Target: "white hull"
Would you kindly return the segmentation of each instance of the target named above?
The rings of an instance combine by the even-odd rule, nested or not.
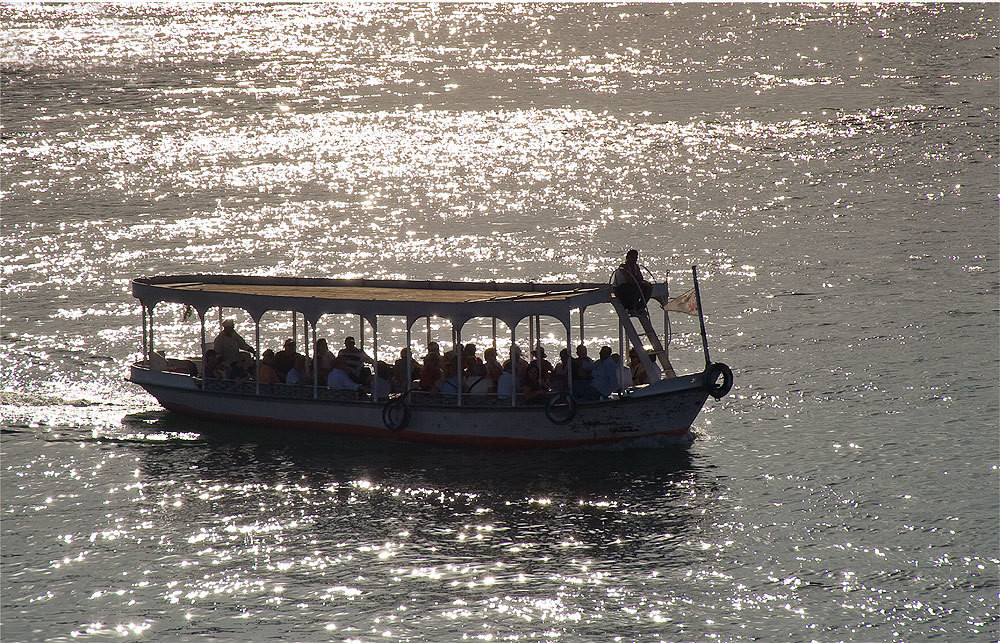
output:
[[[632,395],[594,403],[578,403],[573,419],[564,424],[556,424],[549,419],[543,405],[512,407],[496,403],[485,406],[456,405],[454,400],[436,404],[411,404],[409,421],[401,431],[389,431],[383,422],[384,403],[351,400],[313,399],[311,389],[304,389],[302,398],[255,394],[251,386],[247,392],[207,391],[199,387],[200,381],[187,375],[149,370],[140,366],[132,366],[130,380],[148,390],[167,410],[227,422],[266,425],[274,427],[317,430],[331,433],[434,443],[496,447],[560,447],[606,443],[656,436],[662,441],[687,446],[692,440],[691,425],[708,397],[702,373],[660,381],[635,391]]]

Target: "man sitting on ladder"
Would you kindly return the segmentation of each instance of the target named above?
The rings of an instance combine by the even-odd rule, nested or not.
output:
[[[631,316],[646,313],[646,303],[651,296],[652,286],[644,277],[642,268],[638,263],[638,251],[634,249],[629,249],[626,255],[625,262],[620,265],[613,275],[614,287],[614,293]]]

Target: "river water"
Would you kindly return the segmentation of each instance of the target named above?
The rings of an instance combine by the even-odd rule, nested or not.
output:
[[[982,641],[997,640],[1000,500],[998,413],[998,5],[251,5],[85,5],[0,6],[2,213],[2,632],[5,641],[118,640],[265,640]],[[713,359],[729,363],[737,375],[732,395],[708,405],[696,424],[699,438],[686,453],[653,446],[504,453],[349,442],[208,425],[171,415],[123,378],[141,346],[141,318],[128,284],[134,276],[212,272],[271,275],[602,281],[632,245],[655,275],[684,290],[699,265]],[[198,323],[166,305],[157,309],[157,346],[178,357],[191,352]],[[671,352],[687,371],[702,361],[696,322],[674,319]],[[291,321],[265,318],[265,344],[277,348]],[[587,339],[594,353],[611,332],[597,320]],[[336,347],[352,320],[335,320],[325,330]]]

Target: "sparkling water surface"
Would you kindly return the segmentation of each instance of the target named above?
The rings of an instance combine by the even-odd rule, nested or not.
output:
[[[0,6],[0,147],[3,268],[0,361],[3,640],[268,640],[982,641],[998,639],[1000,456],[998,385],[998,5],[241,5],[78,5]],[[207,424],[169,414],[124,378],[141,345],[140,313],[129,286],[135,276],[206,272],[325,277],[603,281],[632,245],[655,276],[679,292],[690,286],[690,265],[700,267],[712,358],[734,367],[734,393],[708,405],[696,424],[699,438],[687,453],[649,444],[538,453],[412,447]],[[198,322],[173,305],[156,307],[156,346],[178,357],[196,352]],[[671,355],[683,371],[704,365],[696,320],[673,319]],[[591,350],[618,342],[613,319],[592,319],[586,329]],[[328,316],[319,329],[335,345],[358,330],[355,318]],[[263,344],[276,348],[291,329],[287,314],[263,319]],[[380,359],[399,350],[402,323],[380,331]],[[542,330],[552,355],[563,335],[554,323]]]

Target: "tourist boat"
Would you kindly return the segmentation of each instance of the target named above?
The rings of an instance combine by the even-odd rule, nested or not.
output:
[[[671,300],[665,283],[654,283],[647,308],[638,312],[625,309],[610,283],[524,283],[295,278],[219,275],[164,276],[133,279],[132,292],[142,305],[143,359],[131,365],[130,381],[145,389],[170,411],[231,424],[316,430],[337,434],[444,444],[495,447],[569,447],[650,438],[650,444],[689,445],[693,438],[691,426],[709,396],[719,399],[730,391],[734,376],[727,365],[710,361],[696,267],[692,267],[693,289]],[[580,383],[569,378],[546,402],[530,404],[519,394],[503,398],[494,393],[469,393],[460,385],[452,396],[421,393],[412,386],[384,396],[329,389],[317,376],[294,385],[228,381],[201,377],[202,358],[212,345],[206,342],[206,317],[217,307],[221,323],[223,308],[242,309],[255,323],[252,349],[261,355],[261,318],[266,314],[289,314],[297,336],[300,319],[308,347],[316,345],[318,321],[325,315],[356,315],[370,330],[371,348],[376,356],[390,344],[380,335],[379,318],[405,318],[405,347],[414,345],[413,329],[426,318],[429,338],[431,317],[450,325],[452,345],[462,347],[462,332],[470,320],[491,320],[495,347],[498,321],[507,327],[502,346],[516,346],[515,329],[528,320],[528,346],[540,346],[540,319],[556,320],[564,333],[567,350],[574,345],[573,313],[579,313],[580,342],[584,342],[584,313],[600,306],[618,317],[619,353],[626,356],[625,345],[634,347],[649,381],[644,385],[623,386],[603,397],[582,399]],[[705,370],[677,375],[670,364],[666,341],[660,341],[648,310],[663,308],[665,334],[670,310],[699,315]],[[177,360],[154,350],[153,310],[163,301],[184,305],[200,319],[202,356]],[[412,384],[417,376],[409,365],[406,380]],[[520,391],[514,368],[512,391]]]

